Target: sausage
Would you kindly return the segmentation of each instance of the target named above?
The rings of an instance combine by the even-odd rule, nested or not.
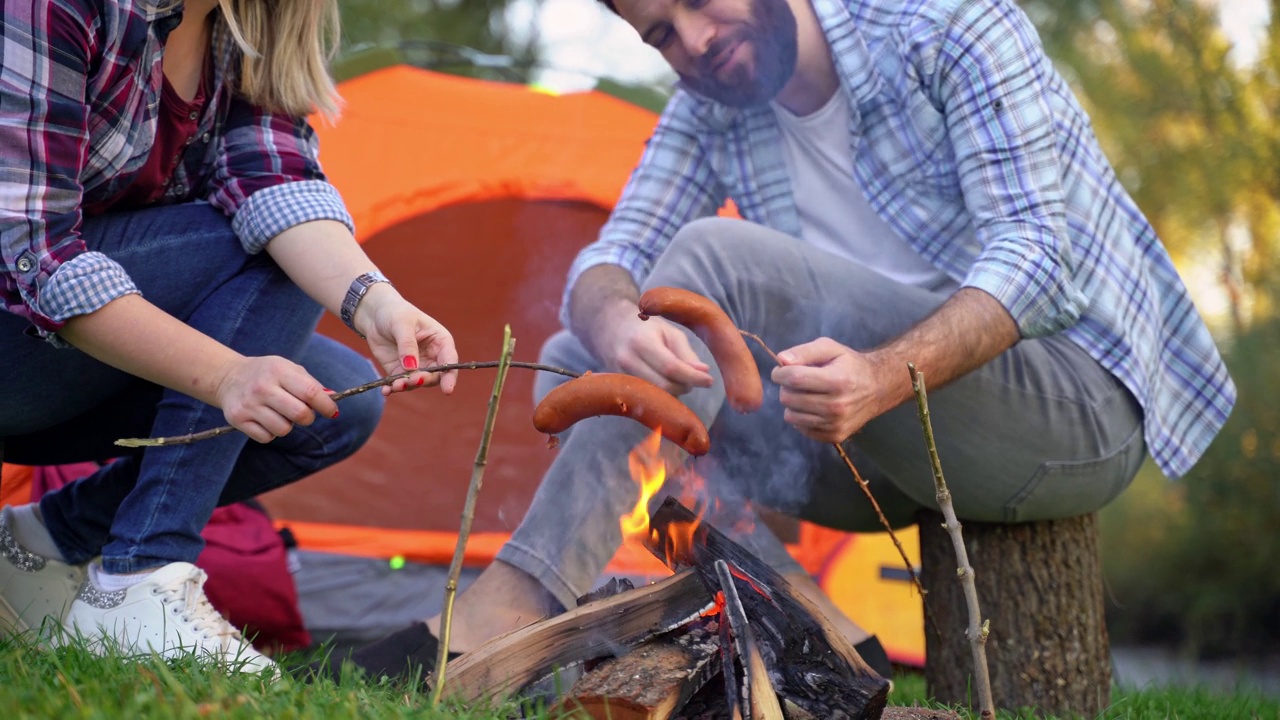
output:
[[[732,408],[741,413],[754,412],[762,406],[763,388],[758,366],[743,337],[734,323],[718,305],[702,295],[683,289],[671,287],[656,287],[646,291],[639,300],[640,317],[660,316],[684,326],[692,331],[708,346],[724,378],[727,401]]]
[[[590,373],[566,382],[553,389],[538,404],[533,413],[533,425],[539,432],[556,434],[566,430],[578,421],[595,416],[611,415],[628,417],[652,429],[661,431],[662,435],[694,456],[705,455],[709,450],[710,442],[707,428],[694,413],[674,396],[651,382],[632,376],[619,373]]]

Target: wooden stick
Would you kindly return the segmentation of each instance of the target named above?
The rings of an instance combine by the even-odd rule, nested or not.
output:
[[[912,363],[907,363],[935,481],[936,498],[945,519],[944,527],[949,533],[953,544],[958,565],[957,572],[963,588],[968,608],[969,625],[966,631],[972,650],[980,713],[982,720],[994,720],[995,716],[990,674],[985,653],[985,645],[989,632],[989,621],[982,621],[976,587],[974,570],[970,564],[962,535],[961,524],[956,515],[950,493],[945,482],[932,429],[924,377]]]
[[[483,476],[502,391],[504,386],[515,344],[509,324],[504,327],[503,347],[478,450],[475,459],[462,514],[461,524],[447,580],[441,622],[436,671],[437,681],[433,689],[431,701],[433,707],[438,706],[445,678],[450,638],[452,612],[462,563],[474,516],[475,507]]]
[[[868,483],[861,475],[840,443],[831,443],[847,467],[853,475],[858,485],[871,504],[882,526],[887,532],[904,562],[905,567],[921,597],[926,618],[936,635],[939,631],[935,619],[927,604],[927,592],[923,586],[915,566],[910,559],[872,492]],[[765,352],[769,354],[776,363],[781,364],[777,356],[759,335],[743,330],[738,330],[742,335],[758,343]]]
[[[742,720],[742,706],[739,700],[739,689],[736,676],[735,663],[736,653],[734,647],[730,625],[724,614],[725,598],[722,590],[717,595],[720,615],[719,624],[719,642],[725,700],[730,712],[730,719],[735,720]]]
[[[478,361],[440,365],[388,376],[359,386],[335,393],[331,397],[335,402],[376,388],[393,384],[397,380],[406,378],[416,373],[433,373],[457,370],[473,370],[499,367],[501,360],[497,361]],[[234,427],[227,425],[185,435],[155,438],[129,438],[116,440],[114,444],[118,446],[136,448],[186,444],[218,437],[234,431]],[[519,361],[510,361],[507,366],[512,367],[550,372],[574,378],[581,377],[581,373],[544,364]]]
[[[783,720],[782,709],[741,601],[728,563],[723,559],[716,559],[714,563],[715,572],[724,596],[724,604],[721,621],[727,623],[743,669],[743,684],[745,699],[751,720]]]
[[[928,605],[927,592],[920,579],[919,573],[907,554],[904,547],[892,529],[878,502],[871,491],[869,484],[861,475],[843,447],[838,443],[833,443],[833,446],[852,474],[876,513],[883,527],[887,529],[888,533],[900,556],[917,590],[920,594],[926,619],[935,633],[940,635],[936,620]]]

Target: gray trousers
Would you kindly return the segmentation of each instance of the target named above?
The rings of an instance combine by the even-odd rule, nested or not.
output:
[[[1022,341],[976,371],[928,394],[931,419],[942,467],[961,520],[1011,522],[1059,518],[1094,512],[1129,485],[1145,457],[1141,409],[1126,388],[1075,344],[1060,336]],[[655,267],[645,286],[685,287],[718,302],[740,328],[758,333],[776,352],[826,335],[854,349],[870,349],[898,335],[939,307],[949,296],[897,283],[861,265],[820,251],[772,229],[738,220],[714,218],[693,222],[680,231]],[[726,406],[721,378],[707,347],[689,333],[695,352],[711,366],[715,385],[692,390],[681,398],[711,429],[712,451],[691,464],[716,499],[709,520],[781,572],[799,571],[783,545],[760,523],[740,523],[754,503],[822,525],[850,531],[876,531],[882,529],[870,505],[832,446],[808,439],[784,421],[777,388],[768,378],[774,362],[750,341],[766,388],[762,410],[742,416]],[[497,556],[535,577],[567,608],[591,588],[621,542],[619,518],[637,503],[638,488],[628,472],[627,455],[651,431],[628,418],[602,417],[581,421],[566,433],[522,523]],[[932,473],[914,401],[872,420],[845,445],[892,525],[909,525],[918,509],[936,507]],[[573,335],[564,330],[547,341],[540,362],[577,370],[601,370],[600,364]],[[565,377],[540,372],[534,388],[538,400]],[[664,441],[669,467],[687,456]]]

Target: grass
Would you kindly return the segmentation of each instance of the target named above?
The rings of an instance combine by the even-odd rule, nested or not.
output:
[[[28,718],[127,718],[131,720],[199,718],[278,718],[283,720],[437,718],[456,720],[494,720],[518,714],[518,706],[479,708],[444,707],[433,711],[427,695],[403,684],[362,682],[351,679],[306,684],[288,678],[274,683],[253,675],[228,676],[194,660],[164,662],[158,659],[97,658],[77,646],[46,652],[21,639],[0,639],[0,715],[9,720]],[[1117,720],[1280,720],[1280,701],[1244,691],[1228,695],[1205,690],[1171,688],[1115,692],[1112,707],[1101,717]],[[921,676],[910,675],[898,678],[890,704],[940,706],[925,702],[925,686]],[[1017,720],[1034,717],[1029,713],[1000,713],[1001,720]],[[527,717],[550,717],[546,712],[526,707]]]

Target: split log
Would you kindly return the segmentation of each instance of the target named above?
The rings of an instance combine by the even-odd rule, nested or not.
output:
[[[752,720],[783,720],[782,711],[758,645],[737,591],[733,575],[724,559],[717,559],[714,564],[717,580],[723,594],[722,621],[729,626],[729,634],[743,669],[743,690],[744,710]],[[731,666],[723,669],[727,678],[736,672]]]
[[[660,638],[648,641],[618,657],[601,662],[595,669],[580,678],[552,711],[552,717],[562,713],[604,720],[666,720],[720,671],[717,620],[704,619],[692,623],[689,628],[674,631]]]
[[[468,703],[502,700],[556,671],[593,659],[613,655],[619,646],[633,646],[692,621],[711,604],[708,591],[693,572],[681,572],[656,583],[585,604],[557,616],[541,620],[498,637],[450,662],[443,695]]]
[[[719,558],[734,564],[744,577],[734,577],[734,584],[756,632],[755,636],[777,694],[810,714],[832,720],[875,720],[882,715],[890,684],[867,665],[849,642],[809,600],[792,587],[783,577],[745,549],[705,523],[699,523],[696,515],[669,496],[651,516],[650,525],[654,539],[649,546],[652,553],[678,570],[693,567],[710,591],[718,587],[713,564]]]
[[[1096,514],[1062,520],[1011,524],[964,522],[963,533],[983,614],[991,625],[986,650],[995,705],[1002,708],[1031,708],[1048,715],[1096,717],[1110,704],[1111,672],[1109,642],[1105,623],[1103,585],[1099,558]],[[919,517],[923,583],[930,589],[930,604],[945,635],[926,634],[925,679],[929,695],[940,703],[963,704],[970,700],[970,650],[964,631],[967,622],[961,584],[957,581],[954,551],[939,514],[925,511]]]

